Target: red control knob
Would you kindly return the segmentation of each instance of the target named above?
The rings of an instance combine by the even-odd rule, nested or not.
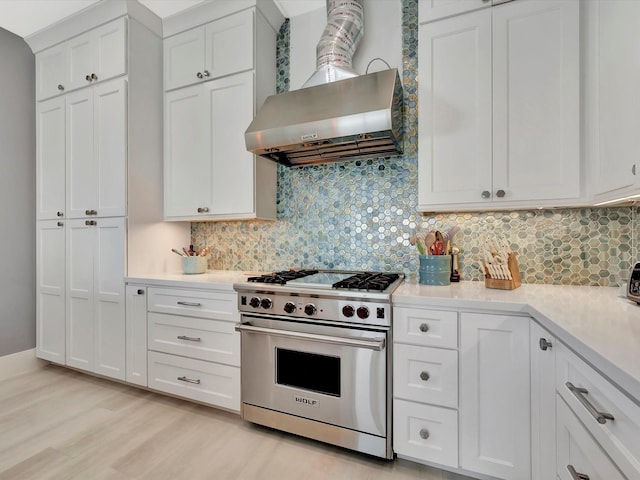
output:
[[[367,307],[363,306],[362,306],[357,309],[357,315],[359,318],[364,320],[365,319],[369,317],[369,310]]]
[[[347,305],[342,308],[342,312],[345,317],[349,318],[354,316],[355,312],[355,311],[354,307],[350,305]]]
[[[296,310],[296,305],[292,302],[286,302],[284,306],[284,310],[287,314],[291,314],[295,312]]]
[[[261,302],[260,298],[256,297],[252,297],[249,302],[249,305],[254,308],[258,308],[260,306]]]
[[[262,298],[261,304],[260,304],[263,309],[269,309],[271,308],[273,304],[272,300],[268,298],[264,298],[263,300]]]
[[[304,306],[304,311],[306,315],[310,316],[314,315],[317,311],[316,306],[312,304],[308,304]]]

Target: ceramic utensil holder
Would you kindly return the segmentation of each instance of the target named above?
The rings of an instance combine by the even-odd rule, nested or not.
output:
[[[182,261],[183,265],[183,274],[201,274],[205,272],[207,268],[207,261],[206,257],[196,256],[192,256],[188,257],[183,257]]]
[[[508,254],[508,268],[511,275],[511,279],[502,279],[492,278],[486,265],[484,266],[485,276],[485,287],[488,288],[510,290],[517,288],[521,285],[521,279],[517,259],[514,252]]]
[[[419,271],[419,283],[427,285],[450,285],[451,265],[451,255],[420,255],[419,258],[420,262]]]

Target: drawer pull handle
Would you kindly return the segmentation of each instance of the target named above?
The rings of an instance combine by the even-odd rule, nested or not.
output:
[[[566,386],[587,410],[593,417],[597,422],[601,424],[605,424],[609,420],[614,421],[614,416],[609,413],[603,412],[598,411],[589,401],[589,400],[584,396],[588,394],[588,390],[584,388],[576,387],[570,382],[566,382]]]
[[[202,338],[198,337],[191,337],[183,335],[180,335],[176,337],[180,340],[184,340],[194,342],[200,342]]]
[[[196,384],[200,384],[202,382],[198,379],[192,379],[185,376],[181,376],[183,377],[177,377],[177,380],[188,383]]]
[[[178,301],[177,304],[183,306],[201,307],[201,303],[194,302]]]
[[[425,381],[429,380],[430,376],[428,372],[424,371],[423,370],[420,374],[420,376],[421,380]]]
[[[424,428],[419,431],[419,433],[420,437],[424,440],[428,439],[430,435],[429,431],[425,428]]]
[[[423,333],[428,331],[429,329],[429,325],[425,323],[422,323],[419,327],[420,331],[423,332]]]
[[[569,472],[572,478],[572,480],[590,480],[589,476],[585,474],[577,472],[573,466],[574,465],[567,465],[567,469]]]

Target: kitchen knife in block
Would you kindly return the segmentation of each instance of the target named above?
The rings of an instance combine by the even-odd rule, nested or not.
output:
[[[521,278],[518,264],[515,253],[511,252],[508,256],[508,268],[511,274],[511,280],[508,280],[492,278],[486,265],[484,266],[485,276],[485,287],[488,288],[510,290],[517,288],[521,285]]]

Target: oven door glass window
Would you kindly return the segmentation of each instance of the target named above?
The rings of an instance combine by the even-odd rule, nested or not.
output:
[[[341,393],[341,361],[340,357],[276,348],[276,384],[298,388],[333,396],[340,397]]]

